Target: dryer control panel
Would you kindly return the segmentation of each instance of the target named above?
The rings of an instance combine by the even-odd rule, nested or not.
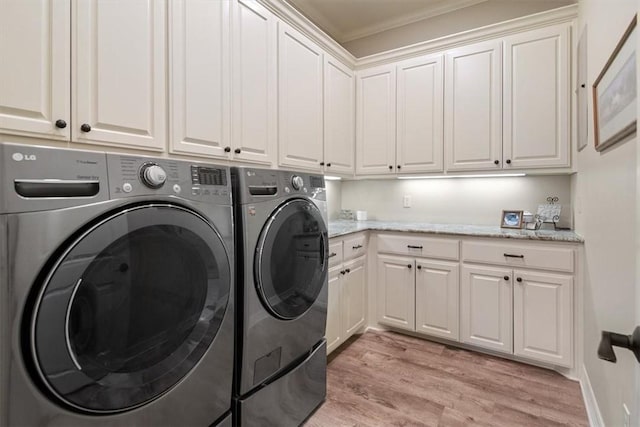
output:
[[[115,198],[139,196],[177,196],[185,199],[220,204],[231,204],[230,176],[228,167],[180,160],[123,155],[107,154],[107,161],[109,180],[109,189],[111,198]]]

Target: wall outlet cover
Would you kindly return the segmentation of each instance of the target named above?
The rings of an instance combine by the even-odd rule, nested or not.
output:
[[[403,200],[403,207],[406,208],[410,208],[411,206],[412,199],[411,195],[404,195]]]

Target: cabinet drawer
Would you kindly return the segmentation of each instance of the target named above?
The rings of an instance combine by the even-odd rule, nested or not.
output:
[[[409,235],[405,236],[385,235],[378,235],[378,244],[377,248],[378,252],[412,256],[455,260],[459,260],[459,241],[457,240],[417,236]]]
[[[548,246],[544,246],[520,244],[510,244],[486,242],[463,241],[462,248],[462,257],[464,262],[484,263],[489,264],[531,268],[569,272],[574,272],[574,253],[573,249]]]
[[[343,261],[343,245],[342,240],[333,241],[335,240],[330,240],[329,247],[329,251],[328,258],[329,268],[333,267],[342,263]]]
[[[344,261],[350,260],[366,254],[367,247],[366,235],[359,235],[352,237],[344,239]]]

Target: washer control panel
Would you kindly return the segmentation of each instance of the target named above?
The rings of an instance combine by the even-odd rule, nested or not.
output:
[[[155,189],[161,188],[167,180],[167,176],[166,172],[162,167],[155,163],[151,162],[142,165],[140,172],[140,178],[143,184],[150,188]]]
[[[293,175],[291,179],[291,183],[292,187],[296,190],[300,190],[304,185],[304,180],[301,176],[297,175]]]
[[[176,196],[195,201],[203,201],[221,204],[231,204],[230,173],[228,167],[179,160],[108,154],[107,161],[109,180],[109,190],[112,198],[117,197],[150,196]]]

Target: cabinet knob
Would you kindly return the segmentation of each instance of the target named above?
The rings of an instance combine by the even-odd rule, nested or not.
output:
[[[59,119],[55,122],[55,126],[58,128],[63,129],[67,127],[67,124],[65,120]]]
[[[421,265],[417,265],[417,269],[421,270],[422,268],[422,266]]]
[[[350,273],[350,269],[348,268],[346,269],[345,270],[346,273]]]
[[[84,123],[86,124],[82,124],[80,128],[82,132],[86,132],[87,133],[91,131],[92,129],[92,127],[88,124]]]
[[[401,165],[397,165],[397,169],[401,169]]]
[[[495,165],[499,165],[500,161],[499,160],[495,160],[494,163]]]
[[[320,162],[319,164],[320,166],[324,166],[326,164],[324,162]]]
[[[411,266],[413,265],[409,264],[406,266],[410,269],[413,267]]]
[[[241,153],[241,149],[240,148],[237,148],[233,151],[237,154],[240,154]]]
[[[389,170],[392,170],[394,168],[392,167],[394,166],[390,165],[388,166]]]
[[[331,167],[331,163],[327,163],[326,167],[327,165],[327,167]]]
[[[517,277],[519,278],[516,278],[517,283],[518,282],[522,282],[523,279],[521,277]]]
[[[344,275],[347,273],[345,272],[347,271],[343,270],[339,272],[341,273],[340,274]]]
[[[507,159],[506,162],[507,164],[511,164],[511,160],[509,159]]]
[[[507,281],[511,278],[509,276],[505,275],[504,278],[505,281]]]
[[[224,148],[224,152],[229,153],[231,151],[231,147],[228,146]]]

